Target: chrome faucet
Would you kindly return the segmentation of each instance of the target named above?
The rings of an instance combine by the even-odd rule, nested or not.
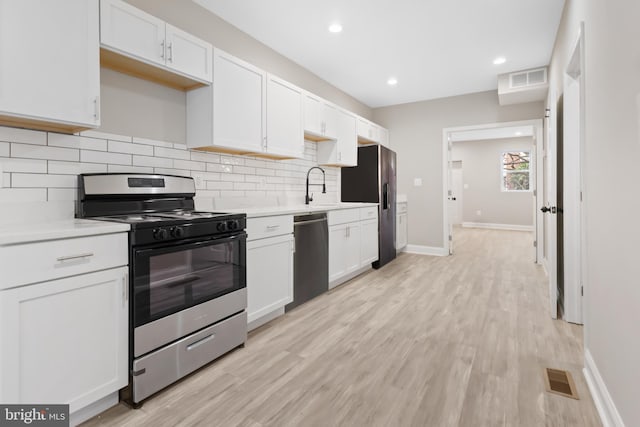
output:
[[[306,187],[305,204],[309,204],[313,199],[313,195],[309,197],[309,186],[312,185],[318,185],[316,186],[322,185],[322,193],[326,193],[326,189],[325,172],[321,167],[316,166],[310,168],[307,173],[306,182]],[[319,169],[323,174],[323,183],[321,184],[310,184],[309,181],[309,176],[310,172],[314,169]]]

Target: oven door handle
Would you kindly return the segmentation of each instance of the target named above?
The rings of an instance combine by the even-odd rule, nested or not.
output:
[[[168,288],[172,288],[184,285],[198,280],[202,278],[201,277],[196,275],[190,275],[169,283],[165,285]]]

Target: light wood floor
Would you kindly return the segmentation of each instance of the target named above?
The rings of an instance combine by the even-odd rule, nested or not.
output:
[[[456,255],[449,257],[434,257],[405,254],[379,271],[372,271],[308,303],[252,333],[246,345],[149,399],[139,411],[118,405],[85,425],[140,426],[513,426],[600,426],[599,419],[582,374],[582,327],[548,318],[548,289],[542,269],[532,263],[532,234],[523,232],[463,229],[455,231]],[[568,370],[573,374],[581,400],[545,393],[542,373],[544,366]]]

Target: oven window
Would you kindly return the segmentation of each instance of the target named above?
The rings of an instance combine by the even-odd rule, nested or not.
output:
[[[139,251],[136,257],[135,268],[134,300],[135,308],[135,327],[236,290],[246,286],[245,259],[245,238],[233,238],[222,241],[212,241],[156,250]]]

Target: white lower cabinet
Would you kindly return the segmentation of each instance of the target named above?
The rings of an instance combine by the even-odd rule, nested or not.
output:
[[[371,263],[378,259],[378,226],[377,207],[335,210],[328,213],[329,235],[329,287],[332,288],[349,279],[362,270],[370,267]]]
[[[0,401],[10,403],[36,403],[69,404],[71,413],[93,403],[125,386],[128,380],[128,267],[121,267],[0,291],[0,341],[2,345],[0,364],[1,379]]]
[[[396,212],[396,248],[397,252],[401,251],[407,246],[408,242],[408,225],[407,202],[398,202]]]
[[[285,305],[293,301],[293,254],[294,250],[293,227],[293,217],[289,215],[281,216],[254,218],[247,218],[247,231],[248,235],[247,248],[247,269],[248,321],[250,329],[260,325],[260,319],[267,318],[275,312],[282,311]]]

